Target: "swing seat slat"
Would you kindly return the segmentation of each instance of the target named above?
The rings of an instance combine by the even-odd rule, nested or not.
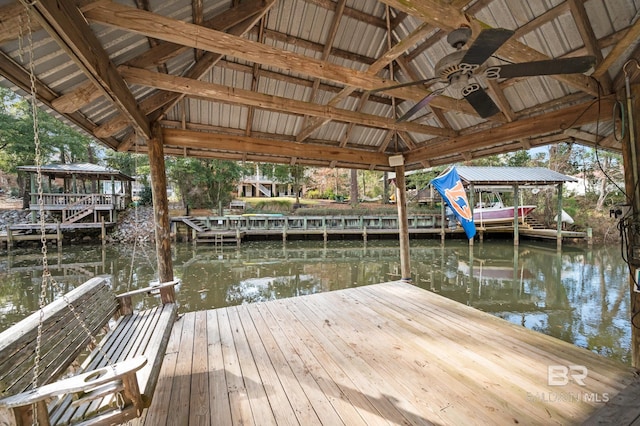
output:
[[[172,327],[177,317],[174,288],[176,281],[115,296],[110,288],[107,276],[93,278],[65,295],[66,300],[58,299],[45,307],[42,335],[39,388],[30,390],[35,358],[34,351],[40,313],[36,312],[0,335],[0,391],[11,396],[0,400],[0,408],[13,408],[17,425],[30,418],[34,395],[39,395],[38,421],[44,424],[41,413],[48,417],[50,424],[117,424],[136,417],[150,404]],[[69,316],[70,310],[66,303],[72,304],[83,322],[94,336],[104,335],[79,368],[81,374],[65,379],[59,379],[91,341],[73,313]],[[133,311],[132,296],[160,295],[162,304],[143,311]],[[98,371],[102,374],[99,379],[87,384],[76,382],[90,375],[94,377]],[[121,369],[132,370],[116,376],[105,371],[113,371],[114,365]],[[15,406],[16,397],[31,401],[20,407]],[[52,392],[62,397],[51,400]],[[110,323],[109,332],[102,332]],[[12,360],[19,360],[17,367]]]

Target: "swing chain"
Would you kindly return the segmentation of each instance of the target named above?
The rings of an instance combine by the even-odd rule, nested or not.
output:
[[[40,372],[42,336],[44,319],[44,309],[47,298],[47,290],[49,283],[58,292],[63,293],[63,299],[86,334],[107,362],[113,369],[113,362],[100,346],[84,321],[64,293],[64,289],[53,278],[49,269],[47,253],[47,246],[43,188],[42,179],[42,156],[39,130],[37,96],[37,83],[36,78],[31,13],[29,8],[34,6],[34,1],[20,0],[25,7],[27,44],[29,57],[28,58],[30,82],[30,99],[35,150],[36,176],[38,199],[40,234],[43,274],[40,288],[39,307],[39,320],[37,332],[32,385],[34,389],[38,387],[38,380]],[[20,14],[19,55],[24,60],[23,26],[22,14]],[[33,409],[33,425],[38,425],[37,413],[38,409]]]

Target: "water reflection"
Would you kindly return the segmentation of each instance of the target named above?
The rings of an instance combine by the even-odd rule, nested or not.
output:
[[[621,260],[616,247],[585,249],[565,247],[561,253],[555,251],[555,243],[544,244],[524,243],[517,249],[508,242],[485,242],[470,248],[462,241],[447,241],[445,246],[434,240],[415,240],[411,244],[412,274],[416,285],[518,324],[587,348],[608,357],[630,363],[629,297],[626,266]],[[185,312],[309,294],[393,280],[400,277],[399,252],[396,243],[389,241],[363,243],[331,241],[326,245],[315,242],[265,242],[244,244],[240,249],[177,244],[173,254],[175,275],[182,279],[178,294],[181,310]],[[156,279],[154,251],[149,247],[68,247],[50,253],[48,261],[51,273],[61,287],[47,290],[50,297],[68,291],[95,274],[113,275],[112,284],[118,293],[147,285]],[[0,259],[0,331],[37,309],[43,261],[38,249],[13,251]],[[143,299],[138,307],[146,305]]]

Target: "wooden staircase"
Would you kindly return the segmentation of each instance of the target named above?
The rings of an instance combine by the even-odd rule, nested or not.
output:
[[[526,225],[533,229],[546,229],[546,226],[541,222],[534,218],[530,217],[526,217],[524,221]]]
[[[82,198],[74,203],[69,205],[62,210],[62,224],[69,224],[74,223],[91,214],[95,212],[95,206],[93,202],[93,198],[91,195],[86,197]]]
[[[183,217],[182,220],[183,222],[193,229],[198,233],[202,233],[204,232],[211,231],[211,228],[203,221],[189,216],[187,217]]]

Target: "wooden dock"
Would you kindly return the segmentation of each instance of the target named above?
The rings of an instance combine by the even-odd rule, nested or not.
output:
[[[44,238],[48,241],[55,241],[59,247],[66,236],[72,235],[78,232],[88,231],[92,231],[96,234],[100,241],[104,242],[106,237],[107,230],[111,229],[117,224],[114,222],[93,222],[89,223],[45,223],[45,233]],[[26,224],[12,224],[4,231],[0,231],[0,247],[4,246],[8,249],[18,242],[23,241],[41,241],[43,237],[41,233],[41,225],[38,223],[30,223]]]
[[[180,235],[195,242],[220,244],[229,243],[238,244],[246,239],[281,239],[285,241],[290,238],[297,239],[329,239],[360,238],[366,242],[369,238],[398,238],[399,230],[398,216],[304,216],[234,215],[232,216],[212,216],[208,217],[180,216],[171,217],[172,236],[176,238]],[[452,228],[443,225],[441,216],[433,214],[409,215],[407,233],[412,238],[464,238],[464,230],[459,226]],[[559,236],[557,229],[544,229],[534,228],[523,222],[519,228],[519,236],[540,239],[585,239],[588,233],[562,230]],[[514,225],[491,225],[477,228],[481,240],[485,236],[497,234],[514,234]]]
[[[261,303],[187,313],[175,323],[152,404],[137,423],[148,425],[183,424],[195,425],[270,424],[330,425],[425,424],[579,424],[634,381],[633,369],[573,345],[513,324],[406,283],[392,282]],[[552,379],[556,385],[566,377],[567,384],[555,386],[548,385],[550,367],[556,369]]]

